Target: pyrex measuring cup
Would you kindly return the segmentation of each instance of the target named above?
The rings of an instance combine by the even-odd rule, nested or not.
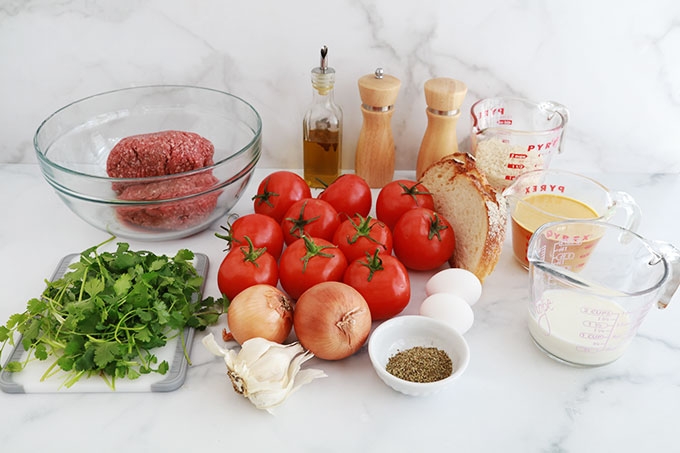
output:
[[[579,219],[594,219],[610,221],[619,210],[624,214],[623,225],[628,229],[635,231],[639,224],[641,214],[638,206],[632,197],[624,192],[611,190],[591,178],[567,171],[554,169],[528,171],[516,178],[512,184],[503,191],[511,219],[513,254],[523,267],[528,268],[527,251],[530,238],[536,229],[546,223],[560,220]]]
[[[550,356],[566,363],[583,366],[603,365],[618,359],[625,351],[650,308],[657,302],[658,308],[665,308],[680,284],[680,251],[670,244],[646,240],[628,229],[599,220],[571,220],[545,224],[534,233],[529,246],[530,278],[531,295],[529,305],[529,331],[536,344]],[[587,261],[582,266],[580,256],[588,255]]]
[[[568,119],[568,110],[562,105],[551,101],[535,102],[523,99],[498,97],[480,100],[471,106],[472,125],[471,142],[472,152],[477,162],[477,166],[486,176],[490,184],[498,190],[505,189],[518,175],[531,170],[548,168],[553,155],[562,151],[563,136]]]

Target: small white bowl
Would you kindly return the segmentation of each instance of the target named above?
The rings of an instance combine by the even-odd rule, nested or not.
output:
[[[368,346],[369,357],[378,376],[389,386],[395,390],[410,396],[423,396],[435,393],[445,388],[464,372],[469,362],[469,348],[464,338],[450,326],[438,320],[423,316],[414,315],[396,317],[388,320],[379,325],[370,336]],[[389,373],[386,369],[389,358],[399,352],[416,346],[433,347],[444,350],[453,362],[453,373],[448,377],[438,381],[427,383],[421,383],[413,382],[399,378]]]

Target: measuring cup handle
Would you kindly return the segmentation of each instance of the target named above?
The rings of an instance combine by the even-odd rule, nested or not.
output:
[[[657,305],[659,309],[663,309],[667,307],[674,295],[680,285],[680,251],[671,244],[666,242],[654,241],[654,244],[658,250],[663,255],[669,266],[669,275],[660,295]]]
[[[641,217],[641,212],[640,208],[633,198],[628,193],[619,191],[612,194],[612,196],[616,204],[616,208],[623,209],[626,213],[627,218],[626,219],[625,228],[634,232],[638,229]]]
[[[558,149],[558,153],[562,153],[564,149],[565,143],[564,138],[566,130],[566,126],[568,122],[569,118],[569,112],[567,108],[563,105],[559,103],[552,101],[545,101],[541,103],[543,107],[558,114],[562,117],[563,121],[561,127],[560,142]]]

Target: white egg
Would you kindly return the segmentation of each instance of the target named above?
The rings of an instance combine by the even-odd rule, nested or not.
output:
[[[438,293],[427,297],[423,302],[420,307],[419,313],[424,316],[440,320],[446,323],[452,327],[462,335],[470,329],[474,321],[474,314],[472,309],[468,303],[460,297],[449,293]]]
[[[427,281],[425,288],[426,295],[428,296],[439,293],[448,293],[456,295],[464,299],[471,306],[475,304],[481,296],[482,290],[482,285],[479,279],[471,272],[467,270],[458,268],[449,268],[438,272]]]

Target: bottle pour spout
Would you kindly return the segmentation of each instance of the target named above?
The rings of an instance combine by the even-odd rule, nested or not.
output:
[[[321,48],[320,53],[320,67],[321,73],[326,73],[328,68],[328,49],[325,45]]]
[[[320,63],[318,67],[312,69],[311,74],[313,88],[321,95],[326,95],[333,89],[335,81],[335,70],[328,65],[328,47],[324,45],[320,51]]]

